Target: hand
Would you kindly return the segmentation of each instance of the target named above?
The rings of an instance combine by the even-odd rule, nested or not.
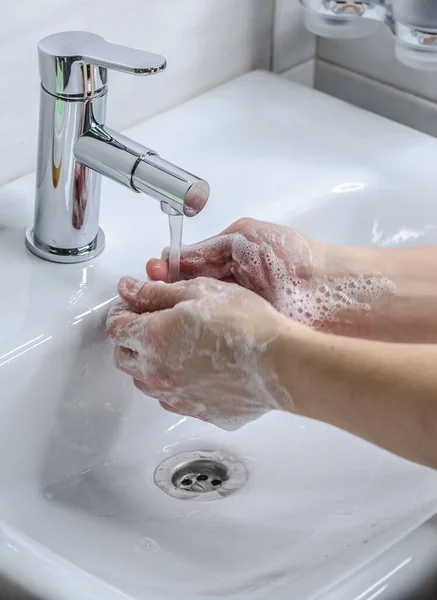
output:
[[[144,282],[129,278],[120,280],[119,289],[121,300],[115,302],[108,318],[107,326],[109,335],[116,344],[115,355],[117,366],[134,378],[136,386],[146,394],[159,400],[166,409],[205,420],[227,429],[235,429],[273,409],[290,409],[291,397],[279,384],[275,370],[275,341],[280,333],[288,328],[289,322],[260,297],[234,284],[204,278],[172,284]]]
[[[436,346],[431,344],[391,344],[348,339],[341,336],[326,336],[283,317],[259,296],[234,284],[200,278],[194,281],[173,284],[143,283],[127,278],[120,282],[119,291],[123,299],[115,303],[108,319],[108,332],[116,344],[117,366],[134,378],[136,386],[145,393],[158,399],[167,410],[200,418],[228,429],[235,429],[273,409],[290,411],[340,427],[409,459],[437,468],[437,403]]]
[[[304,235],[287,227],[249,219],[241,219],[217,236],[194,245],[183,248],[181,254],[181,278],[188,279],[203,276],[234,282],[256,293],[268,301],[282,314],[315,329],[353,335],[362,330],[362,324],[355,325],[359,320],[359,315],[366,315],[373,303],[393,288],[390,281],[373,272],[357,271],[352,259],[358,254],[365,256],[366,249],[354,249],[331,246],[313,241]],[[146,270],[152,280],[167,280],[168,268],[168,251],[164,251],[162,260],[150,260]],[[347,267],[352,261],[353,267]]]

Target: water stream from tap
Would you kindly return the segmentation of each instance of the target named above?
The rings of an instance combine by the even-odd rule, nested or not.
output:
[[[170,242],[169,263],[169,283],[173,283],[179,281],[180,277],[180,257],[182,240],[183,224],[183,215],[169,215]]]

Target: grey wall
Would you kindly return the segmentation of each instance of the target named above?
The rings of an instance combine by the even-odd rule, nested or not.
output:
[[[286,72],[292,68],[303,65],[314,59],[316,52],[316,38],[305,29],[302,23],[302,18],[299,0],[276,0],[275,5],[274,30],[273,61],[273,69],[275,72],[282,73]]]
[[[319,38],[315,77],[315,87],[357,105],[430,134],[437,135],[437,74],[413,69],[400,63],[395,57],[393,37],[387,27],[381,25],[374,34],[357,40],[335,40]]]

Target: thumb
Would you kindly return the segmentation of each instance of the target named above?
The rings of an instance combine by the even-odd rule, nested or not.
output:
[[[139,313],[151,312],[173,308],[177,304],[185,300],[195,299],[199,297],[199,294],[194,286],[189,286],[184,282],[180,282],[173,284],[167,284],[160,281],[147,281],[143,282],[131,277],[126,277],[121,279],[118,285],[118,291],[120,296],[129,306],[132,311]]]
[[[150,280],[155,281],[161,281],[168,282],[168,263],[163,260],[154,258],[148,261],[146,267],[146,272]]]

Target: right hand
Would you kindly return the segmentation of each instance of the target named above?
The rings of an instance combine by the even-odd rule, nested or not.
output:
[[[235,429],[271,410],[292,410],[291,394],[279,382],[279,365],[282,359],[281,338],[290,330],[296,333],[296,338],[308,336],[308,329],[291,323],[271,307],[265,300],[238,285],[201,278],[170,284],[161,284],[125,278],[119,284],[120,299],[113,304],[107,322],[108,334],[116,344],[115,355],[118,367],[134,378],[136,386],[147,395],[159,400],[167,410],[199,418],[227,429]],[[288,377],[294,368],[293,356],[287,364]]]

